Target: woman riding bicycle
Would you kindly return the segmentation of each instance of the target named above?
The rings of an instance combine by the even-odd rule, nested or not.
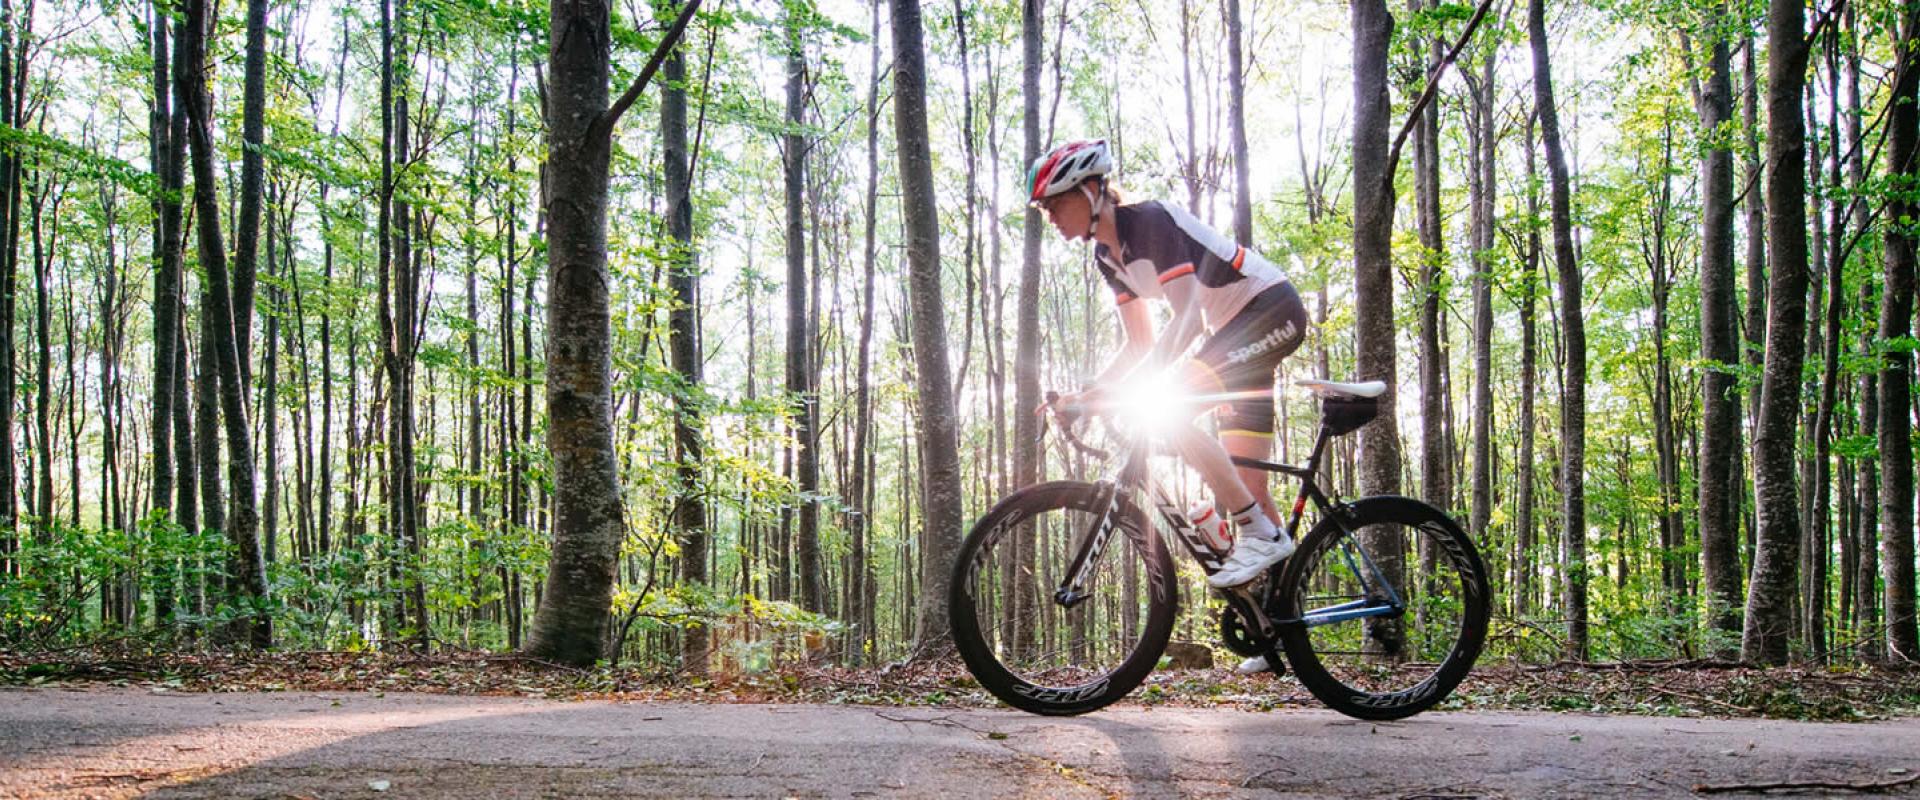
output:
[[[1239,531],[1228,560],[1208,581],[1221,590],[1248,583],[1294,552],[1295,542],[1275,524],[1280,517],[1262,471],[1234,467],[1229,455],[1269,460],[1275,423],[1272,389],[1276,367],[1302,343],[1308,319],[1300,297],[1281,269],[1195,219],[1183,209],[1156,201],[1124,203],[1108,179],[1116,166],[1105,140],[1068,142],[1034,161],[1026,178],[1030,199],[1066,240],[1094,240],[1097,269],[1113,291],[1127,344],[1085,391],[1061,397],[1061,404],[1092,404],[1132,380],[1150,379],[1167,370],[1193,395],[1233,395],[1229,412],[1221,417],[1218,441],[1191,424],[1204,407],[1189,408],[1170,439],[1179,455],[1200,473]],[[1154,319],[1142,299],[1164,299],[1172,309],[1172,319],[1156,337]],[[1191,343],[1204,332],[1208,335],[1193,357],[1183,359]]]

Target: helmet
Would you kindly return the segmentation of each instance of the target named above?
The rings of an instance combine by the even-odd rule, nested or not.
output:
[[[1106,175],[1114,169],[1114,162],[1106,141],[1102,139],[1073,141],[1055,148],[1032,163],[1027,178],[1027,187],[1030,201],[1036,201],[1068,191],[1087,179]]]

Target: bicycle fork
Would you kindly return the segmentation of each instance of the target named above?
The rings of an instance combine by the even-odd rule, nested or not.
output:
[[[1090,597],[1085,587],[1093,567],[1114,533],[1120,508],[1117,486],[1113,481],[1102,479],[1095,484],[1098,491],[1095,504],[1099,511],[1095,520],[1081,538],[1082,545],[1077,549],[1064,578],[1054,594],[1055,602],[1063,608],[1071,609]]]

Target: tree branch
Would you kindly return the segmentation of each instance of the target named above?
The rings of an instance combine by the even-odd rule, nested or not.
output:
[[[1778,790],[1804,791],[1809,790],[1824,790],[1874,793],[1885,792],[1920,781],[1920,774],[1905,778],[1880,782],[1809,781],[1766,783],[1750,783],[1719,785],[1700,784],[1693,787],[1694,792],[1703,794],[1722,793],[1761,793]]]
[[[1453,64],[1489,11],[1494,0],[1482,0],[1460,37],[1436,66],[1430,71],[1425,89],[1411,108],[1406,119],[1390,149],[1387,160],[1387,167],[1384,173],[1390,183],[1396,171],[1404,144],[1421,115],[1437,94],[1439,81],[1447,68]]]
[[[666,32],[665,36],[656,47],[638,76],[621,96],[589,126],[587,133],[589,139],[608,139],[621,117],[639,97],[667,56],[678,43],[685,29],[700,5],[700,0],[687,0],[685,7]]]

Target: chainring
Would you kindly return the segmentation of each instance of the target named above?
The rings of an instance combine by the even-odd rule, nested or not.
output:
[[[1267,648],[1254,639],[1251,632],[1232,606],[1228,606],[1222,609],[1219,623],[1220,633],[1223,643],[1233,652],[1243,657],[1267,655]]]

